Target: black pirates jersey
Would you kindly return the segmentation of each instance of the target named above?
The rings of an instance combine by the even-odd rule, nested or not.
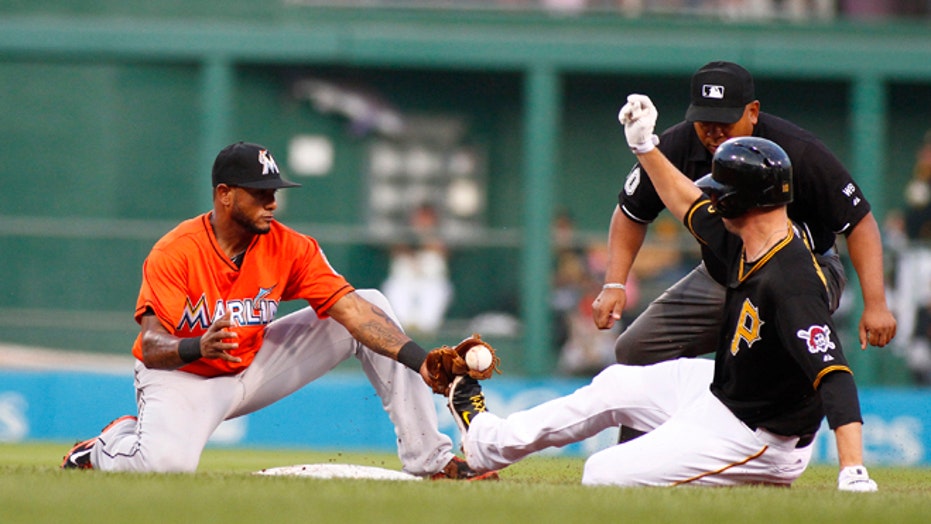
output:
[[[825,414],[818,388],[825,376],[835,371],[851,373],[829,312],[825,282],[817,262],[794,224],[789,222],[789,235],[755,261],[744,260],[742,240],[726,230],[720,217],[710,213],[711,203],[704,195],[691,208],[684,220],[686,226],[705,248],[705,257],[714,256],[727,270],[725,317],[717,350],[715,372],[711,390],[738,418],[752,428],[761,427],[780,435],[804,435],[816,432]]]

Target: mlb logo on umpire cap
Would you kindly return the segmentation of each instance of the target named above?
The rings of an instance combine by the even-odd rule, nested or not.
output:
[[[749,72],[741,66],[731,62],[716,61],[708,63],[696,72],[691,79],[691,102],[686,114],[686,121],[694,122],[734,123],[742,117],[746,105],[755,99],[754,81]]]
[[[702,94],[703,98],[724,99],[725,86],[719,85],[712,85],[706,84],[702,86]]]
[[[212,174],[212,182],[214,187],[220,184],[257,189],[274,189],[294,187],[301,185],[282,178],[277,164],[268,149],[261,145],[243,142],[238,142],[228,146],[219,152],[213,165]]]

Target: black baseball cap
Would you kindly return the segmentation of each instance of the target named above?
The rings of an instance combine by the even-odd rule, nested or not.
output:
[[[703,122],[734,123],[742,117],[746,105],[756,99],[753,77],[746,69],[732,62],[714,61],[705,65],[694,74],[691,80],[691,102],[685,117],[688,122]]]
[[[268,149],[261,145],[243,142],[237,142],[226,147],[219,152],[214,162],[212,170],[212,183],[214,188],[221,183],[232,186],[261,189],[274,189],[296,187],[301,185],[286,180],[282,178],[277,164]]]

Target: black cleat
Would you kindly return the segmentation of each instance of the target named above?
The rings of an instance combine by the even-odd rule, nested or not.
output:
[[[476,379],[463,375],[455,378],[450,387],[447,405],[463,435],[467,432],[473,418],[479,413],[486,411],[484,395],[480,384]]]
[[[97,442],[97,437],[80,442],[74,445],[64,457],[60,467],[63,469],[94,469],[90,461],[90,456],[93,446]]]
[[[94,469],[90,459],[91,452],[99,437],[95,437],[90,439],[76,443],[64,457],[60,467],[63,469]],[[136,421],[138,417],[130,415],[125,415],[114,420],[101,430],[101,434],[105,432],[114,426],[124,421],[129,420]]]

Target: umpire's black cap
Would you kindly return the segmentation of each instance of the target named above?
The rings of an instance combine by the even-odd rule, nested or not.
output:
[[[691,80],[691,102],[685,117],[688,122],[698,122],[734,123],[742,117],[746,105],[756,99],[753,77],[746,69],[732,62],[714,61],[705,65],[694,74]]]
[[[296,187],[301,185],[282,178],[277,164],[267,148],[257,144],[242,142],[237,142],[226,147],[218,153],[212,168],[212,181],[213,187],[222,184],[241,187],[261,189],[274,189]]]

